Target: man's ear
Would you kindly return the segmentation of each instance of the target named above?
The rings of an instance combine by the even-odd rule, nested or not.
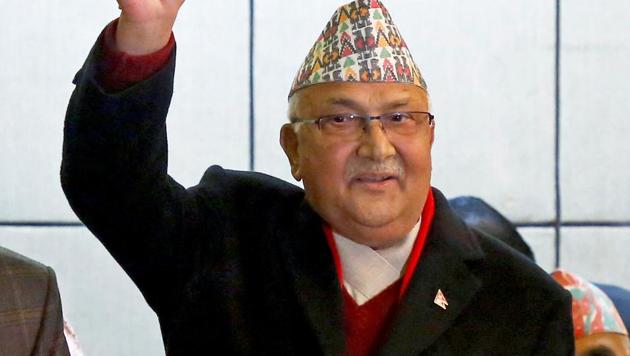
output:
[[[430,138],[430,145],[432,146],[434,142],[435,136],[435,121],[431,127]]]
[[[298,147],[299,146],[297,134],[293,125],[287,123],[282,126],[280,133],[280,143],[290,163],[292,176],[298,181],[302,180],[301,179],[299,152]]]

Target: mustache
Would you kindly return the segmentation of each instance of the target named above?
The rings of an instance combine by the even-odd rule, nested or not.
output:
[[[346,179],[351,180],[361,175],[372,174],[392,176],[403,179],[405,175],[405,171],[403,163],[400,157],[396,155],[385,160],[377,161],[367,158],[361,157],[357,157],[351,160],[347,165],[345,171],[345,175]]]

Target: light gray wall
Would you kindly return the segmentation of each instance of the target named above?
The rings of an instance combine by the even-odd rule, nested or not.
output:
[[[520,224],[520,231],[533,248],[540,264],[548,270],[555,266],[555,168],[559,168],[561,265],[590,279],[630,287],[630,119],[630,3],[624,0],[588,1],[561,1],[560,66],[556,72],[556,4],[552,1],[525,1],[386,0],[386,4],[421,68],[430,87],[437,124],[433,184],[449,196],[478,195]],[[163,355],[157,319],[130,280],[85,228],[62,225],[78,222],[65,201],[59,183],[63,117],[72,86],[71,81],[101,29],[118,14],[113,0],[38,0],[26,1],[8,0],[0,13],[0,168],[0,243],[52,266],[57,271],[66,318],[74,325],[87,355]],[[219,164],[232,169],[248,169],[250,158],[249,74],[249,0],[232,1],[188,1],[181,12],[175,31],[178,43],[178,66],[174,99],[169,119],[170,173],[185,185],[194,185],[209,164]],[[304,56],[340,1],[254,0],[254,168],[291,181],[288,165],[278,143],[279,126],[286,121],[286,97],[291,80]],[[559,154],[555,156],[557,108],[559,112]],[[560,99],[556,108],[555,74],[559,73]]]

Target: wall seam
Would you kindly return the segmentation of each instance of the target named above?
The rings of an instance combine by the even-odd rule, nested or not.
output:
[[[255,36],[254,27],[254,0],[249,0],[249,170],[252,171],[255,169],[255,120],[254,75],[254,34]]]
[[[554,97],[555,113],[554,119],[555,123],[554,154],[554,164],[555,208],[554,242],[555,248],[555,268],[560,267],[561,234],[562,220],[560,169],[560,106],[561,102],[560,93],[560,71],[561,67],[560,60],[561,40],[560,29],[561,11],[560,0],[556,0],[555,23],[555,75],[554,79],[555,83]]]

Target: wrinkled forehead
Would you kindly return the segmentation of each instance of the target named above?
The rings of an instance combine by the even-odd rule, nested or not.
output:
[[[323,83],[307,87],[297,91],[289,100],[289,117],[299,116],[303,117],[340,112],[355,112],[365,114],[379,114],[396,110],[419,111],[427,111],[429,106],[429,99],[426,91],[414,85],[402,83],[357,83],[339,82],[337,83]]]

